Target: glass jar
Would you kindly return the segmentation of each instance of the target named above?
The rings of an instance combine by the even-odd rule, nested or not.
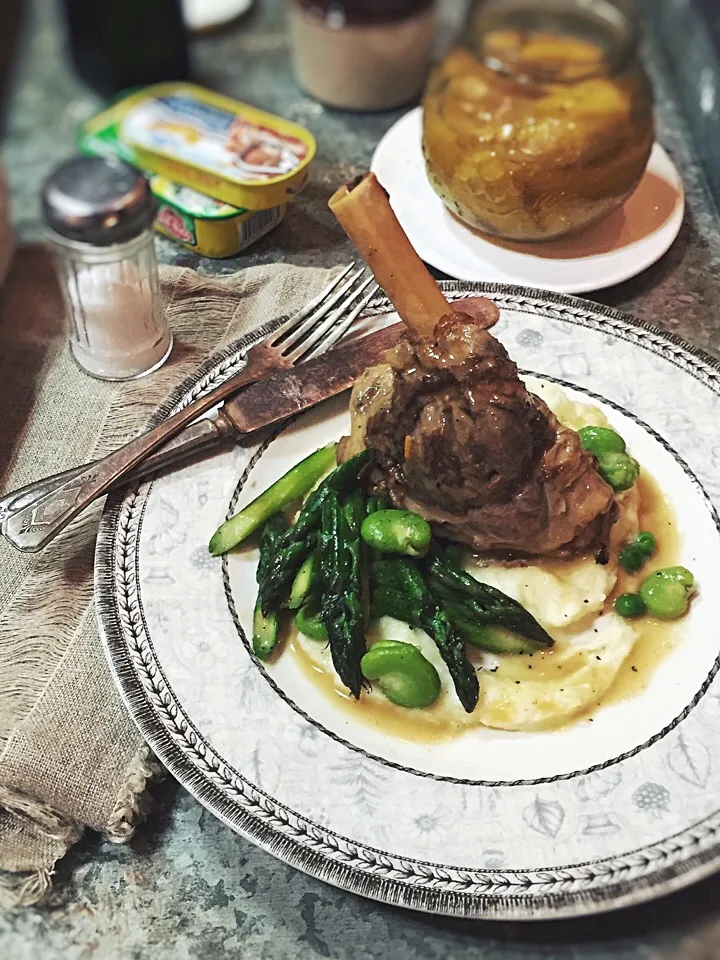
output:
[[[62,164],[47,180],[43,192],[43,208],[69,322],[70,346],[74,358],[83,369],[95,377],[108,380],[133,380],[152,372],[163,364],[172,350],[172,337],[164,316],[153,239],[154,202],[146,178],[122,161],[95,157],[79,157]]]
[[[436,30],[435,0],[290,0],[289,23],[294,70],[300,86],[316,99],[333,107],[355,110],[373,110],[390,109],[406,104],[420,94],[427,77]]]
[[[424,100],[423,147],[429,180],[450,211],[468,225],[492,236],[518,241],[540,241],[558,238],[592,225],[620,206],[636,187],[645,170],[654,139],[651,87],[636,55],[637,30],[631,7],[622,0],[486,0],[473,4],[467,24],[465,46],[453,49],[430,77]]]

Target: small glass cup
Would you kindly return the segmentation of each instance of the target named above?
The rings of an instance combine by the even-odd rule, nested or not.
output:
[[[390,110],[411,102],[421,93],[428,71],[437,28],[436,0],[290,0],[288,14],[293,66],[299,85],[314,98],[334,108],[362,111]]]

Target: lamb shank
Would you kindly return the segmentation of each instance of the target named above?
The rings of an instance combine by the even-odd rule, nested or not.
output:
[[[577,433],[562,426],[541,399],[528,392],[505,348],[488,330],[499,316],[496,306],[485,298],[474,298],[463,313],[463,301],[456,302],[453,310],[421,262],[419,268],[396,235],[392,247],[394,267],[388,268],[377,252],[383,249],[376,236],[368,261],[409,329],[381,365],[369,369],[356,382],[351,401],[352,431],[341,443],[340,456],[345,459],[366,446],[376,451],[370,482],[374,492],[388,496],[394,506],[415,510],[427,518],[437,536],[468,545],[482,555],[519,563],[542,557],[566,557],[594,552],[599,562],[606,562],[608,537],[616,512],[612,488],[598,474],[593,456],[582,448]],[[333,209],[363,253],[368,249],[356,217],[361,198],[350,212]],[[372,215],[395,219],[383,190],[366,180],[357,189],[372,190]],[[408,288],[408,276],[399,281],[398,262],[415,277]]]

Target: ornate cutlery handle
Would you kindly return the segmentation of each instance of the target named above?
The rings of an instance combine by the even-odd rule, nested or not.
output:
[[[52,487],[53,478],[49,478],[47,491],[31,499],[28,487],[12,495],[15,499],[5,509],[0,529],[10,543],[22,552],[37,552],[46,545],[88,505],[103,494],[114,484],[125,477],[144,460],[182,431],[193,421],[236,392],[242,386],[258,378],[258,369],[249,362],[243,370],[198,400],[190,404],[151,430],[142,434],[106,457],[76,471],[69,471],[68,479]]]
[[[202,419],[183,430],[180,434],[144,460],[122,479],[123,484],[137,480],[198,453],[210,450],[230,436],[236,433],[221,411],[215,419]],[[4,528],[8,518],[23,509],[35,505],[43,498],[94,465],[96,460],[41,479],[10,492],[0,499],[0,532],[4,532]]]

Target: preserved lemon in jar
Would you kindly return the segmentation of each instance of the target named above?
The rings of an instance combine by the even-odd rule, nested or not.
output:
[[[472,7],[466,31],[466,46],[453,49],[431,75],[423,102],[423,149],[430,183],[452,213],[471,227],[500,238],[518,241],[553,240],[594,224],[622,204],[633,191],[644,173],[654,139],[651,86],[636,56],[636,29],[628,7],[619,0],[597,0],[592,6],[577,0],[487,0]]]

